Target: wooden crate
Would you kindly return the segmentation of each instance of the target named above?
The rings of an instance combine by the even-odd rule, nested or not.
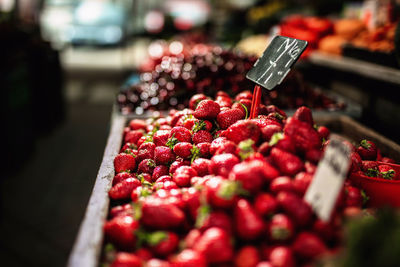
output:
[[[103,242],[103,225],[108,213],[109,207],[109,203],[108,192],[111,186],[114,175],[113,160],[118,153],[122,143],[123,130],[129,120],[128,118],[114,113],[111,120],[111,128],[103,158],[95,183],[86,211],[85,215],[69,258],[67,267],[96,267],[100,258]],[[362,138],[367,138],[375,142],[385,155],[400,161],[400,146],[392,141],[370,129],[358,123],[349,117],[345,116],[331,117],[333,116],[315,116],[315,122],[319,125],[324,125],[331,129],[332,133],[342,136],[352,141],[359,142]]]

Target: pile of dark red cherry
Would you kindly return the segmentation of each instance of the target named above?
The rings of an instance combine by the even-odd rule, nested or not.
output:
[[[108,218],[104,225],[105,247],[103,262],[113,267],[124,266],[200,266],[281,267],[308,266],[322,256],[336,253],[343,244],[342,224],[347,218],[360,214],[363,203],[363,192],[346,181],[329,222],[320,221],[303,198],[327,143],[330,132],[325,126],[315,126],[310,108],[300,107],[290,119],[278,107],[261,105],[258,118],[247,119],[252,97],[250,92],[239,93],[233,100],[225,92],[218,92],[214,101],[202,94],[191,97],[188,109],[170,111],[168,116],[144,120],[134,119],[124,131],[124,141],[120,153],[114,158],[115,174],[109,194],[111,207]],[[358,153],[354,147],[351,169],[355,171],[362,169],[362,161],[358,161]]]
[[[229,50],[225,50],[218,46],[199,44],[192,46],[186,45],[182,54],[173,54],[168,49],[160,56],[152,60],[152,64],[140,73],[140,81],[131,85],[122,87],[117,97],[117,103],[122,114],[129,114],[133,113],[140,114],[147,110],[167,110],[171,107],[182,109],[187,107],[191,96],[200,93],[211,95],[220,90],[226,92],[231,96],[246,90],[251,90],[254,84],[245,78],[245,74],[252,68],[256,58],[233,52]],[[343,110],[345,106],[344,102],[337,101],[312,88],[306,84],[298,72],[292,72],[279,87],[278,90],[270,92],[264,91],[264,104],[268,105],[273,104],[285,109],[293,109],[305,105],[313,109],[334,110]]]

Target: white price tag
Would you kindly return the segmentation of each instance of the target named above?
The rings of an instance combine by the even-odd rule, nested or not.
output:
[[[304,197],[306,202],[310,204],[315,212],[322,221],[329,221],[333,209],[348,172],[350,165],[350,148],[345,144],[339,140],[335,139],[331,139],[329,144],[325,151],[324,155],[319,164],[313,179]]]

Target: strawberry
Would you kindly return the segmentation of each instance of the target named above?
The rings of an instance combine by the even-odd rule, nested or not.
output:
[[[234,103],[231,108],[233,109],[237,109],[241,110],[244,115],[244,118],[247,119],[249,115],[251,108],[251,102],[253,101],[246,99],[242,99],[237,102]]]
[[[172,253],[177,249],[179,241],[179,239],[178,235],[172,232],[161,231],[157,231],[148,235],[146,239],[147,243],[154,254],[161,257],[164,257],[171,254]]]
[[[137,144],[137,141],[143,136],[143,132],[140,130],[134,130],[127,132],[124,138],[124,142],[126,143],[128,142],[133,144]]]
[[[259,128],[256,123],[253,122],[249,120],[239,120],[228,128],[226,134],[227,139],[232,141],[237,144],[244,140],[251,139],[256,143],[258,142],[261,133]]]
[[[212,227],[218,227],[224,230],[229,234],[233,233],[232,232],[231,218],[224,212],[220,211],[212,211],[214,212],[209,212],[203,216],[204,215],[200,212],[201,216],[197,218],[196,225],[203,232],[208,229]]]
[[[145,121],[140,119],[132,119],[129,123],[129,127],[133,130],[137,130],[141,129],[145,130],[146,129],[146,125],[147,125]]]
[[[120,152],[124,152],[128,149],[134,150],[137,149],[137,146],[134,144],[127,142],[129,143],[125,143],[122,147],[120,151]]]
[[[317,167],[315,167],[317,166],[309,162],[305,162],[304,166],[306,173],[308,173],[314,175]]]
[[[235,143],[231,141],[227,140],[225,140],[216,151],[214,154],[215,155],[224,154],[226,153],[235,154],[237,150],[237,147]]]
[[[319,126],[317,129],[317,130],[319,134],[322,139],[328,140],[328,139],[330,135],[330,131],[327,127],[323,126]]]
[[[171,148],[164,146],[159,146],[155,148],[154,155],[154,159],[157,164],[167,165],[169,163],[175,160],[175,155],[172,150]]]
[[[193,168],[189,166],[182,166],[177,169],[176,170],[173,175],[173,180],[178,186],[182,187],[186,187],[190,185],[190,181],[192,177],[197,176],[197,171]]]
[[[304,226],[308,224],[311,220],[312,216],[312,211],[309,205],[301,198],[295,194],[290,192],[280,192],[277,196],[278,203],[287,214],[300,226]]]
[[[217,121],[220,128],[225,130],[226,129],[231,125],[237,121],[243,119],[244,119],[245,115],[240,109],[229,109],[220,112],[217,117]]]
[[[269,124],[271,125],[266,125],[265,127],[261,128],[262,136],[264,140],[269,142],[270,141],[272,136],[276,133],[282,132],[282,127],[278,125],[274,124]]]
[[[287,176],[281,176],[272,180],[270,184],[270,188],[269,188],[272,193],[277,194],[280,192],[294,192],[295,190],[293,184],[293,182],[291,178]]]
[[[151,142],[146,142],[148,143],[143,143],[138,149],[138,154],[136,158],[138,162],[140,162],[145,159],[154,159],[154,151],[156,147],[156,145],[155,144]]]
[[[346,193],[345,202],[347,207],[353,206],[356,207],[362,207],[363,202],[363,198],[361,190],[355,187],[351,186],[345,186],[345,195]]]
[[[193,110],[195,110],[198,104],[203,100],[205,100],[209,98],[203,94],[196,94],[192,96],[189,101],[189,108]]]
[[[185,248],[193,248],[195,244],[196,244],[200,237],[202,233],[199,229],[193,229],[189,231],[189,232],[184,239]]]
[[[155,181],[159,178],[163,176],[165,176],[169,174],[169,168],[167,166],[163,165],[159,165],[154,168],[154,169],[150,180],[147,180],[145,176],[144,179],[150,182],[154,182]],[[144,175],[148,176],[145,174],[144,174]]]
[[[303,172],[299,172],[295,177],[295,178],[292,183],[293,185],[294,191],[300,195],[303,196],[307,190],[313,178],[313,175],[309,173]]]
[[[244,199],[239,199],[235,205],[234,214],[236,229],[238,236],[243,239],[248,240],[252,240],[260,237],[261,233],[265,230],[265,226],[263,222],[261,217],[256,213],[254,209],[248,201]]]
[[[387,157],[382,157],[380,161],[386,163],[390,163],[395,164],[396,163],[394,159]]]
[[[257,248],[253,246],[244,246],[239,250],[235,256],[234,263],[235,261],[235,266],[240,267],[256,267],[258,262],[260,261],[260,258],[259,253]]]
[[[362,160],[360,156],[357,152],[351,152],[350,155],[351,163],[349,172],[356,172],[360,170],[362,166]]]
[[[113,186],[108,193],[110,198],[114,200],[124,199],[128,199],[131,195],[131,192],[137,187],[141,185],[140,181],[135,178],[128,178]]]
[[[329,222],[325,222],[319,219],[317,219],[313,224],[312,229],[317,235],[321,237],[325,240],[327,241],[331,241],[335,236],[336,232],[335,225],[332,221],[332,220]],[[340,227],[340,223],[339,221],[339,225]],[[333,218],[335,217],[333,216],[332,216]],[[338,227],[337,225],[336,229]]]
[[[308,123],[309,125],[313,127],[314,125],[314,121],[313,119],[311,110],[307,107],[303,106],[300,106],[295,112],[293,116],[293,118],[294,118],[301,121]]]
[[[367,176],[373,177],[377,177],[379,172],[378,165],[379,164],[375,161],[371,161],[363,160],[361,166],[362,171],[366,173]]]
[[[173,149],[174,153],[178,156],[185,159],[190,157],[192,155],[191,150],[193,147],[194,146],[190,143],[186,142],[182,142],[177,144],[176,144]]]
[[[276,241],[285,241],[289,239],[293,236],[294,232],[294,226],[290,218],[284,214],[275,214],[271,219],[267,229],[268,234],[271,240]]]
[[[269,260],[272,266],[277,267],[295,267],[295,258],[292,251],[289,247],[282,246],[273,247],[269,255]]]
[[[242,91],[242,92],[236,95],[235,100],[238,101],[242,99],[245,99],[252,100],[253,95],[252,95],[251,91],[245,90],[247,91]]]
[[[395,171],[391,166],[384,164],[380,165],[378,167],[380,174],[379,172],[379,177],[390,180],[394,179],[398,176],[397,175]]]
[[[199,176],[204,176],[209,174],[209,166],[211,162],[209,159],[202,158],[198,158],[194,160],[191,166],[196,171]]]
[[[135,245],[136,239],[134,232],[139,228],[139,224],[132,216],[128,215],[121,215],[123,216],[118,216],[108,221],[104,224],[104,228],[105,238],[118,247],[122,249],[130,251],[134,249]]]
[[[194,250],[190,249],[186,249],[182,251],[177,255],[171,259],[171,262],[172,266],[181,267],[195,267],[193,266],[200,267],[207,267],[207,263],[205,257],[200,253]]]
[[[152,175],[155,167],[156,167],[155,161],[150,159],[146,159],[139,163],[137,174],[138,173],[149,173],[147,174]]]
[[[193,249],[199,253],[205,256],[207,262],[211,264],[216,264],[225,262],[229,262],[233,257],[233,249],[230,240],[229,236],[223,229],[216,227],[211,227],[205,231],[194,245]]]
[[[267,193],[261,193],[256,196],[256,197],[254,201],[254,208],[256,212],[260,215],[264,217],[272,215],[276,211],[278,207],[278,203],[276,199],[271,195]]]
[[[117,174],[116,174],[113,179],[112,184],[113,186],[120,182],[129,178],[131,178],[134,176],[131,173],[127,172],[121,172]]]
[[[215,100],[216,104],[217,102],[221,108],[228,107],[226,108],[230,108],[232,105],[232,101],[230,97],[228,96],[217,96]]]
[[[322,145],[321,138],[317,131],[309,123],[298,120],[292,117],[288,119],[285,125],[284,129],[284,133],[289,136],[292,137],[295,143],[296,149],[302,152],[315,148],[315,149],[319,149]]]
[[[240,162],[238,158],[235,155],[228,153],[224,154],[222,154],[213,156],[209,165],[209,172],[215,175],[220,175],[224,177],[228,177],[229,173],[236,164]]]
[[[211,142],[209,152],[210,150],[210,152],[213,156],[217,150],[221,147],[223,143],[227,141],[228,140],[224,137],[219,137],[217,138],[216,138]]]
[[[114,168],[116,173],[119,173],[123,171],[134,171],[136,166],[136,161],[134,156],[130,154],[123,153],[119,153],[114,159]]]
[[[188,210],[193,219],[197,217],[198,208],[200,207],[200,192],[196,189],[193,187],[191,187],[186,190],[185,191],[186,188],[182,189],[185,190],[182,195],[182,199],[185,204],[185,206]]]
[[[185,215],[179,208],[174,205],[169,203],[165,200],[155,197],[151,196],[144,199],[142,203],[142,211],[141,222],[145,226],[156,229],[169,229],[179,227],[183,223],[185,219]]]
[[[211,120],[215,118],[216,118],[220,111],[220,107],[218,103],[214,101],[210,100],[203,100],[201,101],[200,101],[196,108],[194,113],[192,114],[198,119],[206,119]]]
[[[151,259],[149,259],[146,263],[145,267],[171,267],[171,264],[167,261],[159,259],[153,258]]]
[[[169,135],[169,139],[175,138],[179,141],[177,142],[191,142],[192,136],[190,130],[189,130],[184,127],[180,126],[177,126],[172,128]]]
[[[261,144],[258,149],[257,152],[263,155],[264,156],[268,156],[270,152],[271,147],[270,146],[268,142],[265,142]]]
[[[168,141],[170,134],[170,130],[159,130],[155,132],[153,136],[153,142],[154,142],[156,146],[166,146],[166,144]]]
[[[288,152],[282,150],[278,148],[274,147],[272,149],[270,154],[272,159],[274,163],[283,174],[287,175],[292,176],[304,169],[304,165],[301,159],[295,155]]]
[[[281,121],[273,116],[267,115],[269,116],[264,115],[260,115],[256,118],[251,120],[252,122],[256,123],[259,128],[262,129],[270,125],[275,125],[281,127],[282,125]]]
[[[190,161],[186,161],[180,158],[178,158],[170,165],[169,172],[171,174],[173,174],[176,170],[178,168],[181,166],[186,166],[190,165]]]
[[[326,246],[320,238],[314,234],[309,232],[302,232],[297,235],[297,236],[295,240],[292,245],[292,248],[295,254],[301,258],[305,259],[310,260],[314,259],[319,256],[326,252],[327,250]]]
[[[194,144],[205,143],[211,143],[213,139],[212,134],[205,130],[201,130],[196,132],[195,132],[192,137],[192,140]]]
[[[258,267],[273,267],[273,265],[269,262],[265,261],[261,261],[255,266]]]
[[[272,148],[272,146],[279,148],[283,150],[291,153],[295,153],[296,151],[296,146],[294,140],[290,136],[280,133],[282,132],[278,132],[274,134],[273,134],[269,142],[269,144]]]
[[[237,185],[235,182],[227,180],[220,176],[216,176],[209,179],[205,182],[205,190],[207,198],[207,202],[214,207],[221,208],[228,208],[233,205],[236,198]]]
[[[135,253],[142,261],[146,261],[150,260],[153,256],[152,252],[147,248],[142,247],[138,249],[135,252]]]
[[[122,252],[118,252],[115,257],[115,258],[111,264],[110,267],[140,267],[142,266],[142,262],[140,258],[134,254],[130,253]]]
[[[126,205],[122,205],[116,206],[111,209],[109,214],[110,218],[113,218],[117,216],[123,215],[127,215],[131,214],[132,216],[133,212],[132,205],[130,204],[124,204]]]
[[[287,116],[285,112],[277,107],[278,106],[273,105],[270,105],[266,106],[267,115],[268,114],[273,113],[277,113],[283,117],[285,120],[287,117]]]
[[[371,141],[365,139],[360,142],[360,145],[357,149],[358,154],[360,155],[363,160],[375,160],[377,156],[377,149],[375,143],[374,143]]]
[[[205,157],[209,157],[210,155],[210,148],[211,144],[209,143],[198,143],[200,144],[196,144],[196,148],[198,148],[199,152],[199,156]]]
[[[305,156],[306,160],[307,160],[315,164],[317,164],[320,160],[321,159],[323,154],[322,150],[318,149],[311,149],[306,151]]]

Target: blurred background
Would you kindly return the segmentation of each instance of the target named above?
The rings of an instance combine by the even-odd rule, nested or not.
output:
[[[310,47],[296,69],[295,73],[281,89],[264,97],[267,104],[278,104],[290,111],[304,103],[321,112],[334,112],[349,115],[395,141],[400,142],[400,103],[398,91],[400,85],[398,19],[400,1],[290,0],[283,1],[271,0],[0,0],[0,66],[2,150],[3,156],[0,183],[0,261],[2,266],[65,266],[86,207],[105,148],[112,112],[140,115],[147,111],[177,107],[189,99],[178,95],[182,88],[195,88],[193,92],[206,92],[210,84],[224,84],[214,90],[234,91],[251,89],[251,84],[240,83],[243,79],[243,69],[234,70],[234,65],[249,66],[263,52],[272,36],[280,34],[310,41]],[[165,61],[180,62],[182,69],[177,78],[167,71],[157,71],[157,67]]]

